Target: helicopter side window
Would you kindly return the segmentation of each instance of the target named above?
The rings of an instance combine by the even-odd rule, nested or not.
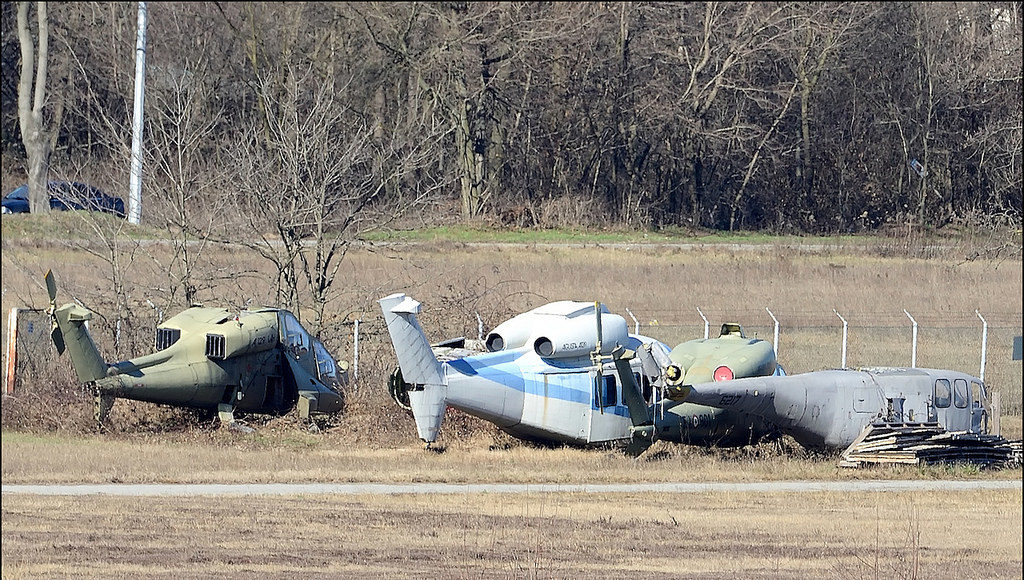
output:
[[[614,375],[603,375],[602,380],[598,386],[599,391],[598,396],[598,404],[602,407],[611,407],[617,405],[617,383]]]
[[[652,399],[653,389],[649,377],[646,376],[639,373],[633,373],[638,386],[640,386],[641,391],[641,395],[644,401],[649,403],[653,403]]]
[[[982,407],[984,398],[984,392],[982,384],[973,380],[971,383],[971,398],[973,407]]]
[[[967,408],[968,404],[968,400],[967,381],[963,379],[955,379],[953,393],[953,402],[956,408]]]
[[[335,361],[324,346],[320,341],[314,341],[313,343],[317,366],[317,374],[320,381],[331,388],[336,390],[340,385],[337,375],[337,366]]]
[[[948,408],[950,405],[951,392],[949,379],[936,379],[934,386],[934,398],[933,396],[934,405],[938,408]]]
[[[282,313],[281,320],[282,342],[288,351],[292,353],[296,358],[300,358],[308,352],[310,347],[310,337],[306,331],[292,314],[288,313]]]

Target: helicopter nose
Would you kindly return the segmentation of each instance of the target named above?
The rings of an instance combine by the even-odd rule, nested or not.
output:
[[[683,378],[683,372],[681,368],[674,364],[670,364],[665,371],[665,376],[667,384],[672,386],[679,385]]]

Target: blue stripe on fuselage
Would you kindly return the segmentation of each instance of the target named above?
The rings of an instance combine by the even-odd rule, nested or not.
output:
[[[536,357],[528,348],[509,351],[501,351],[457,359],[444,363],[453,370],[468,378],[477,378],[490,381],[531,395],[551,398],[588,405],[592,410],[599,411],[592,395],[592,385],[588,372],[580,369],[579,363],[570,365],[565,361],[557,361],[562,364],[554,365],[549,360]],[[579,384],[580,388],[545,381],[545,375],[556,373],[563,376],[580,375],[580,380],[570,381]],[[627,406],[623,405],[604,407],[604,412],[629,417]]]

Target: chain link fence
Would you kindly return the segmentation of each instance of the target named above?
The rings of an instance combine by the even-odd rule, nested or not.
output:
[[[983,377],[990,388],[1001,393],[1004,413],[1015,415],[1022,414],[1022,361],[1012,359],[1013,340],[1021,334],[1021,315],[1015,313],[984,315],[988,323],[985,367],[982,373],[982,349],[983,325],[975,313],[942,315],[913,315],[918,324],[915,352],[913,327],[909,318],[901,312],[878,314],[841,313],[848,322],[846,342],[846,366],[850,368],[887,366],[910,367],[915,359],[917,367],[946,368]],[[789,313],[772,311],[779,321],[777,350],[779,361],[789,374],[842,367],[843,327],[841,319],[834,313]],[[49,337],[50,323],[45,311],[20,309],[17,318],[17,365],[13,370],[8,360],[10,324],[4,327],[5,368],[16,372],[5,374],[7,392],[24,392],[27,382],[53,376],[57,365],[72,373],[66,357],[57,358]],[[670,346],[705,335],[705,324],[695,309],[691,311],[668,310],[656,313],[623,313],[631,330],[661,341]],[[375,320],[366,320],[359,328],[361,378],[378,378],[387,375],[375,367],[393,368],[393,353],[384,331],[376,332]],[[718,336],[722,322],[739,322],[747,337],[774,341],[775,324],[766,310],[748,309],[729,313],[702,312],[708,320],[707,331],[711,338]],[[475,337],[479,331],[476,318],[466,323],[469,337]],[[336,352],[338,359],[350,359],[354,353]],[[484,332],[493,325],[484,319]],[[693,320],[680,321],[684,316]]]

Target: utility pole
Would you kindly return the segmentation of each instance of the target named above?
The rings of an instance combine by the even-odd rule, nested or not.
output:
[[[147,10],[145,2],[138,2],[138,13],[136,59],[132,146],[128,216],[128,222],[138,226],[141,217],[142,157],[143,127],[143,114],[145,79],[146,31],[146,22]]]

